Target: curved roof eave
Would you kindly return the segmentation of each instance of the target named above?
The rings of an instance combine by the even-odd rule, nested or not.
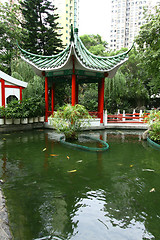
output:
[[[92,71],[104,73],[108,72],[106,73],[108,73],[108,77],[110,78],[114,77],[114,76],[116,73],[119,67],[128,60],[128,57],[127,57],[122,61],[110,69],[93,69],[95,68],[91,69],[90,67],[85,66],[85,64],[81,61],[77,55],[76,50],[75,52],[75,47],[74,50],[74,54],[76,57],[78,61],[83,68],[87,70]],[[127,52],[128,54],[128,51]]]
[[[31,61],[30,61],[26,58],[23,56],[20,57],[29,64],[33,68],[37,75],[42,76],[42,72],[46,71],[45,72],[55,71],[58,70],[56,71],[63,69],[63,68],[68,62],[70,58],[72,50],[72,43],[70,47],[70,48],[66,61],[61,65],[57,67],[51,68],[45,69],[47,68],[40,68],[35,64]]]
[[[122,65],[129,59],[127,58],[118,64],[113,68],[109,70],[108,71],[108,78],[113,78],[115,75],[117,71],[121,66]]]
[[[75,63],[75,67],[78,69],[103,73],[109,73],[108,77],[112,78],[115,74],[118,69],[122,64],[128,60],[128,54],[131,50],[133,46],[127,51],[114,56],[104,57],[98,56],[93,54],[88,51],[79,37],[77,33],[79,33],[78,32],[74,34],[74,38],[73,38],[68,46],[60,53],[56,55],[48,56],[39,55],[31,53],[28,52],[24,50],[18,45],[18,46],[22,53],[21,58],[31,65],[34,70],[38,75],[42,76],[42,72],[50,72],[63,70],[68,69],[73,69],[73,64],[71,60],[70,62],[71,55],[74,55],[76,59]]]

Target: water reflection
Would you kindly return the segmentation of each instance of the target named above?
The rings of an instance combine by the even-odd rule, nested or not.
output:
[[[85,134],[90,134],[95,137],[108,141],[110,146],[109,151],[100,153],[88,152],[72,149],[58,143],[59,135],[51,131],[35,131],[26,133],[24,132],[7,135],[0,145],[1,150],[0,155],[1,176],[5,181],[4,190],[7,197],[8,207],[10,214],[11,225],[14,236],[16,240],[45,239],[68,239],[77,240],[81,239],[90,240],[118,239],[122,240],[127,239],[133,240],[146,239],[158,239],[159,235],[160,208],[159,201],[160,194],[158,190],[159,188],[160,168],[159,155],[157,151],[149,147],[145,142],[141,141],[141,132],[134,133],[127,131],[115,131],[85,132]],[[67,172],[74,169],[78,170],[73,173]],[[94,143],[87,141],[88,147]],[[143,169],[151,169],[155,171],[143,171]],[[154,187],[156,192],[149,192]]]

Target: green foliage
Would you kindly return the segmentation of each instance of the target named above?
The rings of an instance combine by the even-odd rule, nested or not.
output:
[[[28,33],[23,35],[23,40],[24,46],[22,47],[33,53],[47,55],[52,55],[58,53],[62,48],[62,41],[59,37],[58,31],[59,29],[57,19],[59,18],[57,14],[55,12],[56,9],[50,0],[34,0],[36,1],[28,0],[22,0],[24,1],[20,1],[23,18],[22,26],[24,30]]]
[[[147,120],[148,125],[149,123],[150,129],[149,134],[151,139],[156,142],[160,144],[160,111],[154,110],[152,110],[149,115],[144,119]]]
[[[151,126],[151,130],[149,131],[150,137],[152,140],[160,144],[160,121],[156,123],[153,123]]]
[[[4,106],[0,106],[0,116],[2,119],[5,115],[5,110]]]
[[[87,83],[89,84],[84,84],[79,87],[79,93],[80,91],[79,98],[79,103],[84,106],[85,106],[88,111],[97,111],[98,105],[98,84],[92,83],[91,84]]]
[[[68,104],[66,105],[65,105],[55,112],[53,116],[50,117],[51,120],[54,128],[59,132],[61,132],[65,134],[66,139],[77,139],[78,137],[78,133],[82,127],[85,127],[90,122],[86,120],[92,119],[85,107],[79,104],[74,105],[76,106],[70,106],[72,105]]]
[[[17,79],[27,82],[33,81],[32,80],[36,75],[33,70],[31,66],[23,60],[20,58],[16,58],[18,59],[12,59],[11,64],[11,73],[13,77],[16,76],[20,76]]]
[[[21,101],[17,101],[16,100],[12,101],[6,106],[5,111],[5,117],[10,119],[11,118],[15,119],[16,118],[21,118],[22,116],[22,110],[23,108],[20,102]]]
[[[160,92],[159,76],[160,68],[160,60],[159,62],[160,56],[160,37],[159,39],[160,33],[160,3],[156,8],[155,6],[154,12],[147,11],[145,16],[146,22],[141,28],[139,34],[136,39],[136,43],[138,44],[138,51],[139,65],[142,70],[143,68],[144,76],[148,81],[147,83],[150,88],[151,92],[151,94],[156,94]]]
[[[5,108],[1,107],[0,112],[1,117],[11,118],[15,119],[16,118],[22,118],[31,117],[44,116],[45,110],[45,103],[41,98],[37,98],[33,97],[32,98],[26,99],[25,98],[22,102],[18,101],[15,100],[10,102]]]
[[[38,97],[44,98],[44,78],[36,75],[30,65],[29,65],[25,62],[19,58],[15,60],[12,60],[11,65],[12,76],[18,79],[23,81],[28,82],[28,86],[23,91],[23,98],[27,99],[30,98],[36,98],[34,97],[40,98]]]
[[[98,35],[88,35],[86,34],[80,37],[83,43],[88,50],[95,55],[104,56],[108,55],[107,54],[107,51],[106,53],[108,43],[107,42],[102,40],[101,36],[97,34]]]
[[[15,4],[10,4],[5,2],[4,4],[0,3],[0,52],[0,70],[1,70],[9,74],[11,73],[11,59],[16,58],[18,53],[17,52],[16,44],[16,40],[20,40],[22,36],[21,32],[20,21],[20,15],[21,17],[19,6]]]
[[[147,85],[146,78],[144,78],[144,70],[140,68],[139,64],[138,66],[139,61],[137,56],[138,52],[134,47],[130,52],[128,61],[123,65],[121,67],[116,74],[114,78],[110,79],[106,77],[105,92],[106,109],[113,113],[118,109],[125,110],[130,112],[133,108],[137,108],[139,109],[142,107],[147,106],[147,105],[149,101],[149,88]],[[126,52],[126,49],[122,49],[125,50]]]

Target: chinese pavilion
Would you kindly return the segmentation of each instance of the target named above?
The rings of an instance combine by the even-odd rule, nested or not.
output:
[[[48,56],[38,55],[30,53],[20,48],[21,54],[22,59],[23,59],[32,66],[37,75],[41,76],[45,76],[45,121],[48,122],[48,116],[54,112],[54,98],[56,83],[61,81],[65,84],[66,83],[71,83],[71,102],[72,106],[78,103],[78,85],[82,83],[98,83],[98,117],[100,118],[100,122],[103,123],[104,96],[104,86],[105,78],[113,78],[115,74],[118,69],[124,62],[128,60],[128,54],[131,49],[121,54],[109,57],[103,57],[94,55],[87,50],[80,39],[78,35],[78,30],[79,29],[75,28],[73,33],[73,29],[71,29],[71,33],[70,44],[60,53],[56,55]],[[48,94],[51,87],[51,111],[49,111],[49,98]]]

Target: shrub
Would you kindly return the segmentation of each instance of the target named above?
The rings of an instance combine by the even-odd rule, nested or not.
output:
[[[5,108],[2,106],[0,106],[0,118],[3,118],[5,115]]]
[[[148,123],[150,128],[149,135],[152,140],[160,144],[160,111],[152,110],[150,113],[150,115],[146,117],[148,118],[144,119],[147,120],[147,124]]]
[[[20,101],[15,100],[10,102],[4,109],[3,106],[0,110],[0,112],[1,116],[5,116],[7,118],[14,118],[12,119],[18,118],[35,117],[39,116],[43,116],[45,112],[45,105],[44,101],[40,98],[32,97],[33,98],[25,99],[22,102]]]
[[[78,133],[81,129],[83,127],[87,126],[89,123],[89,119],[91,119],[91,117],[86,109],[83,105],[77,104],[74,106],[69,105],[71,104],[67,104],[62,107],[50,117],[53,127],[59,132],[61,132],[65,134],[66,139],[73,140],[78,138]]]

